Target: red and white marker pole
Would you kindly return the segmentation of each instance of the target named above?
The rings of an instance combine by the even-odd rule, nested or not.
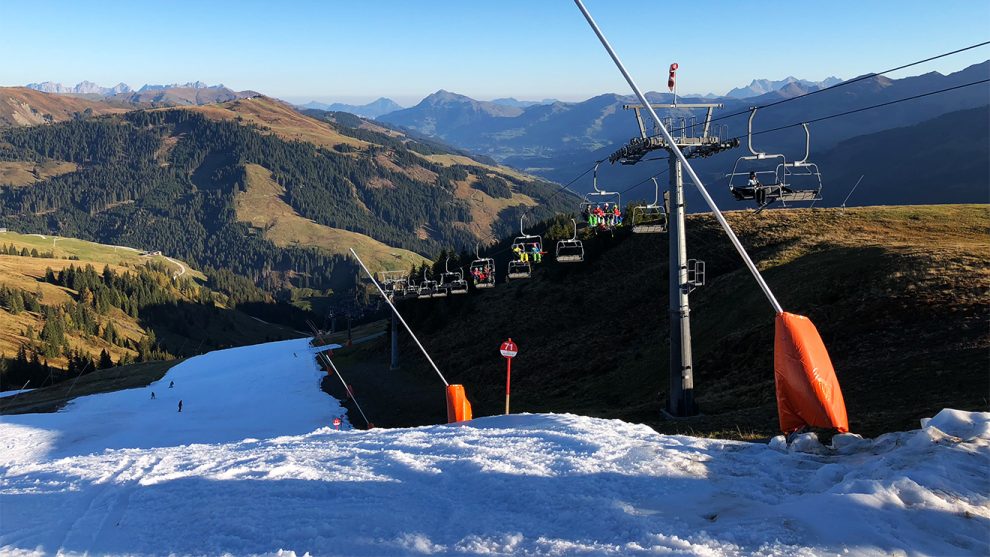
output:
[[[510,392],[511,370],[511,364],[512,358],[516,356],[518,352],[518,346],[515,344],[510,337],[507,341],[502,343],[500,347],[500,352],[502,356],[506,358],[507,364],[506,392],[505,409],[505,413],[507,416],[510,412]]]

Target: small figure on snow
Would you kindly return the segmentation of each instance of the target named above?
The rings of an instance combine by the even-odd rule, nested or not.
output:
[[[156,398],[155,392],[153,390],[151,393],[151,400],[155,400]]]
[[[169,388],[174,388],[174,381],[170,381]]]
[[[179,400],[178,405],[178,412],[180,413],[182,412],[183,402],[182,400]]]

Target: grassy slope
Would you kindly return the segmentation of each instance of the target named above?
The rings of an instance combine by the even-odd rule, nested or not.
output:
[[[22,87],[0,87],[0,127],[29,126],[46,123],[46,116],[55,122],[70,120],[74,113],[81,113],[89,108],[95,114],[121,113],[127,111],[127,109],[102,102],[88,100],[66,95],[53,95]]]
[[[303,115],[286,103],[263,96],[209,105],[180,107],[180,108],[201,113],[210,118],[218,120],[234,120],[240,118],[244,124],[254,124],[268,129],[276,135],[284,139],[302,141],[329,148],[343,143],[355,147],[368,147],[368,143],[339,133],[331,125]]]
[[[133,248],[106,245],[70,238],[57,237],[54,249],[51,236],[0,233],[0,245],[7,246],[12,244],[19,248],[36,249],[40,252],[54,251],[56,259],[0,255],[0,284],[30,292],[41,292],[43,305],[57,305],[78,299],[76,291],[43,282],[46,268],[50,267],[56,272],[70,265],[81,267],[91,265],[100,272],[106,264],[119,274],[143,265],[150,261],[161,261],[177,273],[182,265],[186,270],[185,276],[203,281],[205,277],[202,273],[191,268],[187,263],[158,256],[145,257]],[[204,321],[196,324],[195,340],[182,332],[133,318],[116,309],[111,310],[110,316],[119,334],[136,341],[150,330],[174,353],[195,353],[197,347],[230,346],[300,336],[290,329],[260,322],[240,312],[218,308],[204,314]],[[22,334],[29,326],[39,333],[43,325],[42,317],[25,311],[14,316],[0,308],[0,352],[11,358],[28,339]],[[71,346],[85,351],[96,358],[105,348],[117,362],[125,353],[132,357],[137,354],[130,350],[111,345],[98,338],[84,338],[73,333],[68,336]],[[65,367],[64,357],[50,361],[54,366]],[[76,256],[79,260],[68,260],[69,256]]]
[[[265,232],[264,237],[280,247],[290,246],[315,247],[337,254],[347,254],[349,248],[354,248],[374,271],[385,269],[394,270],[409,269],[412,264],[418,265],[425,261],[423,257],[410,251],[391,247],[362,234],[324,226],[298,215],[281,197],[285,191],[283,187],[274,181],[270,171],[258,165],[249,164],[245,166],[246,180],[246,191],[238,194],[236,201],[237,219]]]
[[[0,185],[18,187],[27,186],[52,177],[77,171],[78,167],[75,163],[55,160],[38,163],[27,161],[0,161]],[[37,174],[33,173],[37,169]]]
[[[36,249],[40,252],[52,252],[56,258],[78,257],[81,261],[73,262],[77,265],[91,263],[100,270],[105,263],[118,266],[141,266],[150,261],[162,262],[177,273],[186,268],[186,275],[199,280],[205,280],[205,275],[181,261],[171,260],[161,255],[151,256],[142,256],[141,251],[130,247],[109,245],[72,238],[35,234],[20,234],[12,231],[0,234],[0,244],[5,246],[12,244],[19,248]]]
[[[499,413],[503,403],[504,362],[497,353],[498,343],[511,336],[522,350],[514,363],[513,406],[514,411],[568,411],[651,423],[662,430],[727,435],[770,435],[777,429],[772,367],[773,312],[710,215],[696,215],[689,218],[689,255],[708,261],[708,284],[691,294],[696,394],[703,416],[684,421],[659,421],[667,380],[667,235],[630,235],[602,242],[605,251],[592,255],[584,265],[545,265],[531,281],[520,281],[459,299],[405,302],[403,309],[451,383],[465,383],[478,415]],[[830,352],[844,391],[853,430],[868,435],[917,426],[917,420],[944,407],[987,410],[989,343],[987,333],[990,239],[990,209],[986,206],[925,206],[814,210],[768,211],[758,217],[741,211],[727,215],[786,310],[807,315],[815,322]],[[437,379],[422,366],[413,344],[403,344],[408,373],[432,383]],[[388,384],[378,379],[371,384],[386,390]],[[367,398],[376,388],[364,387]],[[423,407],[436,406],[430,397]]]
[[[107,264],[117,273],[122,273],[153,260],[164,261],[178,272],[178,266],[160,257],[142,257],[139,251],[129,248],[111,246],[69,238],[56,237],[53,248],[53,238],[7,232],[0,234],[0,245],[7,246],[12,244],[18,248],[36,249],[40,252],[54,251],[55,259],[0,255],[0,284],[30,292],[40,292],[42,296],[41,302],[45,305],[59,305],[75,299],[77,292],[47,283],[42,280],[48,267],[57,272],[71,265],[82,266],[91,265],[99,271]],[[38,333],[43,325],[42,317],[26,312],[13,316],[0,308],[0,352],[12,357],[27,340],[22,333],[30,326]],[[98,357],[101,350],[106,349],[116,361],[125,354],[136,356],[135,352],[109,344],[98,338],[86,339],[72,333],[69,338],[72,347],[84,350],[94,357]],[[118,332],[125,337],[136,341],[146,334],[139,322],[114,308],[110,315]],[[189,276],[204,279],[203,275],[183,262]],[[65,366],[64,357],[52,361],[52,365]],[[70,256],[78,257],[78,260],[68,260]]]

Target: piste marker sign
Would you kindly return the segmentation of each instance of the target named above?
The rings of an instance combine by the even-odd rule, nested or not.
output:
[[[512,358],[516,356],[518,352],[518,348],[516,344],[510,339],[502,343],[500,347],[500,351],[502,356],[508,358]]]

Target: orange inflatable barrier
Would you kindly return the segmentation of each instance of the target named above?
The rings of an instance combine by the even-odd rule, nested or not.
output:
[[[463,385],[448,385],[446,392],[448,423],[453,423],[471,420],[473,416],[471,404],[466,396]]]
[[[784,312],[776,316],[775,331],[774,370],[780,427],[783,432],[789,433],[805,426],[811,426],[848,432],[848,420],[843,396],[827,350],[814,324],[806,317]]]

